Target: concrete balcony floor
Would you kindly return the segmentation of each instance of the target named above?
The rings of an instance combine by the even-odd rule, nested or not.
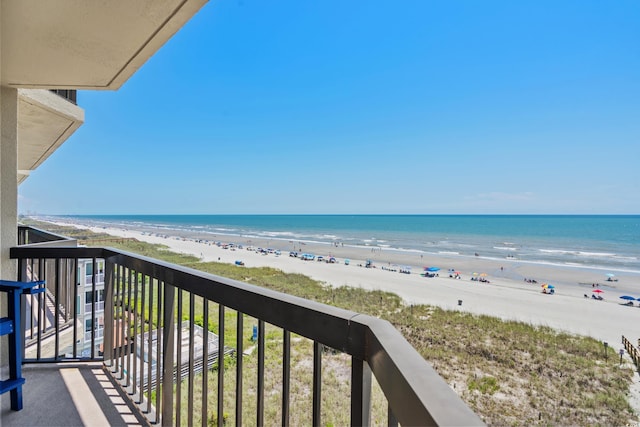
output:
[[[23,426],[131,426],[148,425],[147,421],[141,417],[106,373],[101,362],[85,363],[33,364],[23,366],[23,376],[26,380],[23,389],[23,409],[19,411],[11,411],[9,392],[0,396],[0,427]]]

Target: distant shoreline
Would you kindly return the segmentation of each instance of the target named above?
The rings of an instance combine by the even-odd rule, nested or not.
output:
[[[425,304],[438,306],[450,310],[462,310],[537,325],[541,325],[610,342],[619,342],[621,335],[636,337],[640,318],[640,302],[633,307],[623,306],[619,297],[625,294],[640,296],[640,274],[621,274],[616,282],[607,282],[604,271],[581,267],[539,265],[512,260],[493,260],[480,257],[465,258],[452,256],[423,256],[383,249],[373,252],[356,248],[318,244],[302,245],[306,252],[338,258],[336,264],[313,261],[305,261],[289,256],[289,242],[279,247],[281,255],[259,253],[244,249],[229,250],[193,235],[159,234],[128,228],[94,227],[76,223],[77,228],[85,228],[119,237],[130,237],[153,244],[166,245],[171,251],[193,255],[204,261],[214,261],[232,264],[239,260],[247,267],[272,267],[286,272],[303,274],[332,286],[346,286],[388,291],[397,294],[408,304]],[[438,277],[428,278],[420,276],[424,266],[439,266]],[[543,295],[541,286],[544,282],[556,286],[554,295]],[[271,239],[251,239],[251,246],[266,248]],[[595,301],[590,297],[596,286],[603,291],[604,301]],[[479,275],[485,273],[489,284],[471,280],[474,272]],[[461,279],[450,278],[447,271],[451,267],[461,272]],[[401,274],[394,266],[412,266],[411,274]],[[376,268],[364,268],[366,259],[371,259]],[[350,259],[350,265],[345,265],[344,258]],[[532,284],[524,279],[536,280]],[[59,223],[68,226],[74,225],[69,223]]]
[[[251,240],[289,250],[294,243],[322,247],[336,244],[340,247],[350,247],[356,250],[369,250],[376,249],[426,257],[448,256],[463,259],[482,258],[497,262],[517,261],[537,265],[578,268],[598,269],[606,273],[640,274],[640,241],[633,237],[633,227],[640,227],[640,216],[587,215],[583,216],[531,215],[514,216],[502,215],[432,215],[307,215],[115,215],[117,216],[42,217],[46,221],[76,223],[99,227],[133,229],[161,235],[179,235],[185,237],[245,244]],[[597,223],[576,224],[574,229],[568,229],[573,221],[566,222],[567,218],[595,218]],[[602,218],[632,218],[631,223],[610,222]],[[521,218],[545,218],[544,223],[532,222]],[[456,218],[472,218],[470,223],[458,223]],[[497,222],[486,223],[486,218],[500,218]],[[585,236],[581,233],[586,229],[591,233]],[[405,223],[404,218],[410,218],[413,222]],[[523,227],[537,230],[523,231]],[[563,218],[558,223],[554,218]],[[602,230],[595,231],[598,225]]]

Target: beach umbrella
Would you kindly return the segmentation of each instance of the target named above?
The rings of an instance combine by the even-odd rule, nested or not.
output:
[[[611,273],[607,273],[606,276],[609,277],[615,277],[615,274]]]
[[[481,273],[480,276],[482,277],[486,277],[489,275],[486,273]]]
[[[549,289],[553,289],[556,287],[552,285],[547,285],[547,288]]]
[[[440,268],[436,267],[430,267],[426,268],[426,271],[432,272],[436,272],[440,270]]]
[[[625,295],[618,297],[625,300],[635,300],[637,299],[631,296]]]
[[[598,294],[601,293],[605,292],[600,289],[596,289],[591,292],[598,293]]]

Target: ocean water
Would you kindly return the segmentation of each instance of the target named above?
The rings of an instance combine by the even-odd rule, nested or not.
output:
[[[48,218],[99,226],[133,227],[161,234],[185,232],[198,235],[201,239],[243,243],[254,237],[293,242],[315,242],[367,247],[386,248],[430,254],[448,254],[458,256],[476,256],[495,259],[511,258],[524,261],[562,265],[574,265],[640,273],[640,215],[91,215],[52,217]]]

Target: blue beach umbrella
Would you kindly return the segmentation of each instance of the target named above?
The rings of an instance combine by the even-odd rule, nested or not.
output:
[[[622,299],[627,300],[635,300],[637,299],[631,296],[625,295],[624,295],[619,297]],[[640,300],[639,298],[638,300]]]
[[[429,267],[425,269],[425,271],[434,272],[436,272],[440,270],[440,268],[436,267]]]

